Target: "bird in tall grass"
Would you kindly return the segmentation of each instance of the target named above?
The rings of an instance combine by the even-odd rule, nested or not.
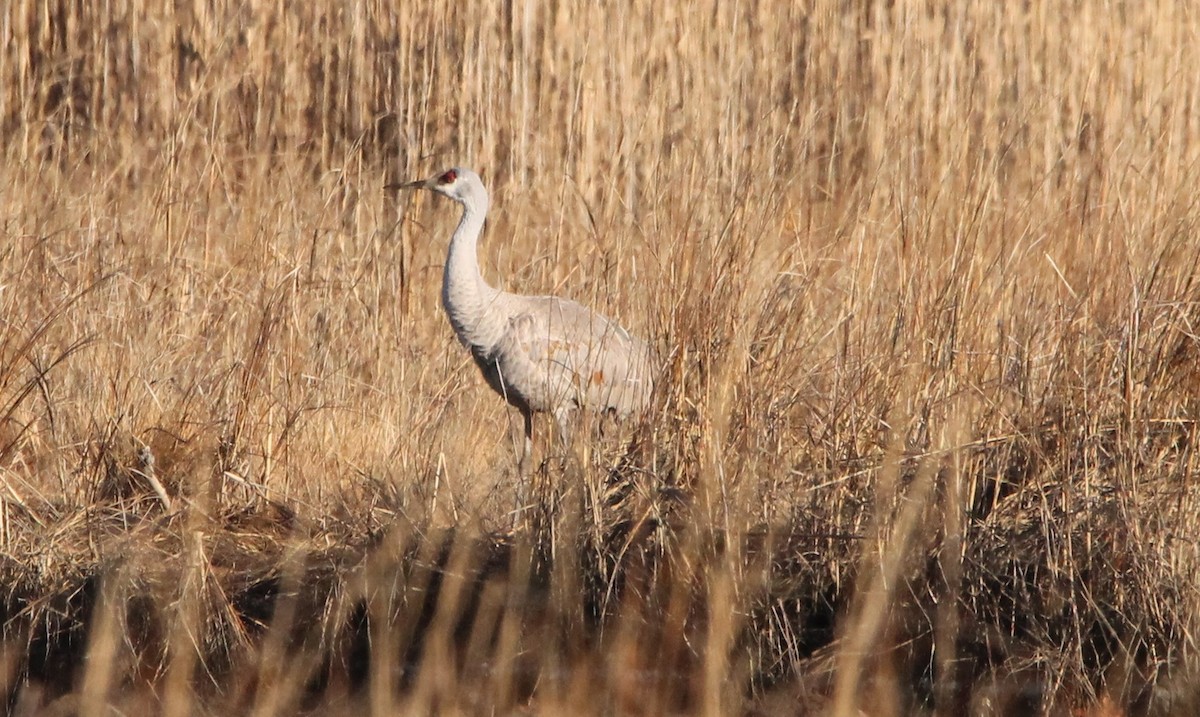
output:
[[[489,207],[489,194],[477,173],[457,166],[428,179],[392,185],[388,188],[422,188],[449,198],[463,206],[461,219],[451,238],[443,274],[442,303],[456,336],[469,350],[489,386],[522,414],[524,428],[524,442],[517,469],[524,478],[533,449],[533,414],[544,411],[553,415],[565,442],[573,415],[581,409],[623,417],[643,411],[649,402],[653,386],[652,355],[648,345],[611,320],[574,301],[551,296],[527,296],[505,292],[488,284],[482,275],[476,249]]]

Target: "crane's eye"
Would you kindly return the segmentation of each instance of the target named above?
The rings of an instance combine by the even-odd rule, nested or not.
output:
[[[439,179],[439,183],[443,185],[449,184],[454,182],[457,178],[457,173],[453,169],[445,172]]]

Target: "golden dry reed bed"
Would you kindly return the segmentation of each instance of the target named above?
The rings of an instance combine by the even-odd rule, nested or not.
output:
[[[0,7],[0,679],[12,714],[916,714],[1193,715],[1200,709],[1196,648],[1200,616],[1200,206],[1200,15],[1191,2],[934,2],[502,3],[212,0],[11,0]],[[653,412],[600,437],[584,429],[568,448],[538,446],[537,505],[511,523],[519,421],[485,386],[439,308],[441,266],[456,207],[381,187],[457,164],[476,167],[492,189],[494,209],[480,249],[486,276],[512,291],[566,295],[601,310],[652,341],[664,364]]]

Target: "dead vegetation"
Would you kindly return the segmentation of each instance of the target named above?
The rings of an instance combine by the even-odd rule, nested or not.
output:
[[[0,10],[0,608],[4,624],[0,669],[9,711],[19,714],[441,713],[638,714],[1195,714],[1200,512],[1196,441],[1200,404],[1200,290],[1197,286],[1197,17],[1186,3],[945,3],[561,4],[163,2],[14,2]],[[451,213],[422,199],[388,197],[382,185],[458,163],[475,166],[493,187],[495,209],[482,243],[484,271],[509,289],[570,295],[651,339],[663,357],[662,389],[649,416],[614,435],[543,453],[535,506],[510,526],[515,426],[451,337],[437,299]]]

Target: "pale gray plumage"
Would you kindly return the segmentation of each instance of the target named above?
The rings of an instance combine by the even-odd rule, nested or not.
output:
[[[451,239],[443,276],[442,304],[458,338],[470,350],[489,385],[521,412],[524,420],[525,443],[519,469],[524,475],[532,449],[532,413],[548,412],[554,415],[565,439],[571,415],[578,409],[613,413],[622,418],[645,409],[652,390],[652,362],[650,348],[614,322],[573,301],[547,296],[520,296],[491,287],[482,277],[477,256],[477,244],[489,205],[488,193],[478,175],[469,169],[455,167],[429,179],[399,185],[428,189],[461,203],[464,213]]]

